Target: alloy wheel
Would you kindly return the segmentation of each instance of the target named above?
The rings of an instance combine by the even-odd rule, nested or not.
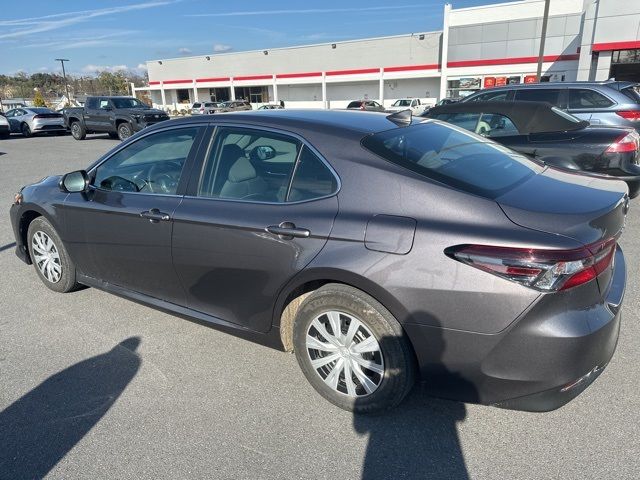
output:
[[[376,391],[384,378],[384,360],[379,342],[366,325],[354,316],[343,312],[329,311],[321,314],[312,321],[307,331],[305,345],[312,366],[316,372],[328,386],[337,392],[353,398],[364,397]]]
[[[62,267],[58,249],[50,237],[44,231],[36,231],[32,238],[32,248],[35,264],[45,279],[52,283],[56,283],[60,281],[62,274]]]

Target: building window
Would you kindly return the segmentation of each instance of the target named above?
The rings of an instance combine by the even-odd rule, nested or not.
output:
[[[187,89],[177,89],[176,92],[177,102],[180,103],[190,103],[190,97],[189,90]]]
[[[252,103],[264,103],[268,102],[268,87],[264,86],[260,86],[256,87],[235,87],[235,98],[238,100],[246,100]]]
[[[218,102],[224,102],[230,100],[230,88],[226,87],[221,88],[210,88],[209,93],[211,101]]]

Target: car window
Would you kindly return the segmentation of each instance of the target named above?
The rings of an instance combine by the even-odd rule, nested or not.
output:
[[[470,131],[475,131],[479,121],[481,114],[479,113],[442,113],[434,116],[434,118],[453,124]]]
[[[632,87],[629,87],[621,89],[620,92],[630,99],[631,99],[633,103],[637,103],[640,104],[640,94],[636,87],[636,88]]]
[[[507,101],[507,96],[508,98],[509,91],[495,91],[493,92],[489,92],[477,95],[469,99],[469,101]]]
[[[103,190],[109,190],[125,192],[136,192],[175,195],[183,167],[192,148],[199,130],[197,126],[163,131],[146,136],[126,146],[100,165],[96,170],[93,185]]]
[[[403,128],[398,128],[370,135],[363,139],[362,144],[367,149],[387,160],[424,176],[461,190],[494,199],[505,193],[531,176],[542,171],[542,167],[523,156],[506,148],[460,129],[434,121],[428,121]]]
[[[85,105],[87,107],[85,108],[93,109],[97,108],[97,98],[93,97],[92,98],[88,98]]]
[[[293,170],[302,144],[298,140],[281,134],[254,129],[225,127],[219,129],[211,147],[205,164],[198,191],[199,196],[214,198],[234,199],[264,202],[284,202]]]
[[[199,103],[194,103],[192,107],[193,108],[198,108],[202,105]]]
[[[561,89],[543,88],[529,88],[525,89],[518,89],[515,93],[515,101],[532,101],[547,102],[553,105],[559,105],[560,99]]]
[[[303,146],[295,171],[287,201],[298,201],[314,199],[330,195],[337,190],[337,180],[331,171],[309,147]]]
[[[11,117],[15,116],[16,112],[16,110],[14,109],[7,111],[5,115],[7,118],[11,118]]]
[[[603,95],[593,90],[587,89],[569,89],[569,108],[577,109],[594,108],[606,108],[612,106],[614,103]]]
[[[483,113],[477,128],[476,129],[476,133],[492,138],[505,136],[518,135],[519,131],[518,130],[509,117],[501,114]]]
[[[108,107],[109,105],[109,100],[107,99],[100,99],[99,106],[100,109],[104,109]]]
[[[348,104],[347,108],[360,108],[362,104],[362,102],[358,101],[353,101]]]

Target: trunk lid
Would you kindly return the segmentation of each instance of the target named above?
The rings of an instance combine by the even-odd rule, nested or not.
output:
[[[585,245],[609,238],[616,237],[624,228],[628,204],[628,189],[624,182],[564,172],[548,167],[542,172],[529,178],[522,183],[496,199],[496,201],[510,220],[516,224],[531,229],[569,237]]]

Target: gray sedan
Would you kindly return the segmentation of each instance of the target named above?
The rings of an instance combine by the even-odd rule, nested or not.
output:
[[[29,137],[35,134],[49,132],[63,134],[66,130],[63,115],[55,112],[48,108],[38,107],[23,107],[10,110],[6,113],[6,117],[9,123],[11,133],[22,133],[25,137]]]

